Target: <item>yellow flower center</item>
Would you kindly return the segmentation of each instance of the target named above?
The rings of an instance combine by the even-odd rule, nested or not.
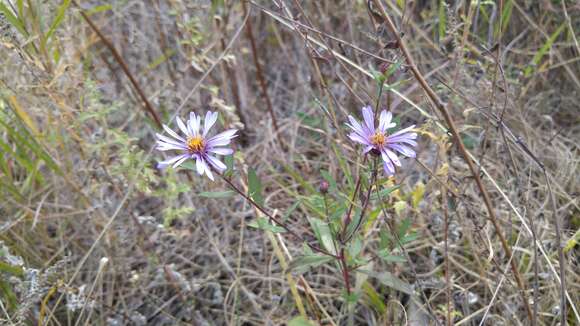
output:
[[[370,139],[372,144],[378,147],[380,147],[384,145],[386,140],[386,138],[384,134],[380,132],[376,132]]]
[[[203,137],[197,136],[195,137],[191,137],[187,139],[187,146],[189,151],[193,153],[202,151],[204,147],[204,142],[202,138]]]

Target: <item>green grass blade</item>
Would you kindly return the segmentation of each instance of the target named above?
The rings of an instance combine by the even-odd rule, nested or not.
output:
[[[12,11],[12,10],[2,3],[0,3],[0,12],[4,14],[9,23],[20,32],[23,36],[27,36],[28,34],[22,22]]]
[[[42,40],[44,46],[47,46],[46,45],[55,32],[58,27],[62,22],[64,18],[66,10],[70,5],[71,1],[71,0],[64,0],[57,10],[57,14],[47,32],[44,36]]]
[[[530,65],[525,69],[525,77],[529,77],[532,72],[533,72],[544,56],[552,46],[557,38],[562,32],[566,28],[566,24],[564,21],[560,26],[548,39],[546,42],[534,56],[532,60]]]

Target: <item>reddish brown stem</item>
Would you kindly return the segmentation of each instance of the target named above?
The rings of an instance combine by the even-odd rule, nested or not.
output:
[[[80,13],[83,18],[97,35],[101,40],[106,47],[110,50],[113,56],[118,63],[125,74],[126,75],[136,91],[143,102],[144,108],[154,120],[158,128],[162,128],[162,123],[159,117],[142,90],[130,71],[127,65],[114,46],[110,40],[105,37],[99,29],[92,21],[84,11],[80,9]],[[74,3],[78,6],[78,4]]]
[[[357,195],[360,189],[361,181],[361,176],[359,173],[355,187],[347,213],[343,222],[343,229],[342,229],[340,238],[343,239],[346,235],[347,228],[351,221],[351,217],[352,211],[356,198]],[[365,155],[363,159],[363,165],[365,164],[367,160],[367,156]]]
[[[345,255],[344,248],[341,248],[339,258],[342,268],[342,272],[346,290],[348,295],[350,296],[351,292],[350,279],[349,270],[346,261]]]
[[[267,86],[259,60],[257,54],[257,48],[255,40],[252,29],[251,19],[248,19],[246,30],[247,36],[250,41],[252,53],[253,60],[256,68],[256,73],[260,86],[264,100],[266,103],[277,137],[281,145],[279,127],[275,116],[272,104],[270,98],[268,94]],[[242,1],[243,10],[245,16],[247,13],[246,1]]]
[[[405,43],[395,25],[388,15],[386,10],[379,0],[372,0],[376,7],[380,9],[380,13],[386,26],[397,40],[399,48],[403,54],[410,69],[410,70],[425,92],[442,115],[451,132],[460,153],[467,164],[478,187],[482,196],[491,221],[500,241],[506,257],[512,257],[512,251],[502,231],[498,220],[495,214],[494,208],[490,197],[482,182],[479,174],[473,162],[470,158],[464,146],[454,121],[446,107],[435,92],[429,85],[415,64],[413,59]],[[522,303],[526,310],[529,320],[533,320],[533,314],[525,293],[525,286],[518,268],[518,263],[516,257],[510,260],[511,269],[519,289]]]

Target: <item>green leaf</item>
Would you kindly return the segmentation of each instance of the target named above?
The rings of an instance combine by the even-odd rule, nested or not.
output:
[[[384,272],[378,273],[370,271],[360,270],[360,272],[364,273],[372,277],[377,279],[380,283],[386,286],[394,289],[401,292],[411,295],[415,294],[414,293],[412,286],[408,283],[401,280],[388,272]]]
[[[66,9],[68,8],[71,2],[71,0],[64,0],[57,10],[57,14],[52,23],[48,31],[44,36],[43,41],[42,39],[43,45],[45,45],[52,36],[58,27],[62,22],[63,21]]]
[[[363,243],[359,236],[355,237],[351,244],[349,245],[348,250],[350,256],[354,258],[355,258],[359,255],[362,250]]]
[[[0,272],[4,272],[10,274],[20,277],[24,277],[24,270],[19,266],[12,265],[2,261],[0,261]]]
[[[362,216],[361,209],[357,207],[352,214],[352,219],[348,226],[347,227],[346,234],[349,236],[355,232],[355,228],[360,224],[364,224],[359,220],[364,216]]]
[[[438,25],[439,39],[440,41],[444,39],[445,38],[446,30],[446,12],[444,2],[445,1],[441,0],[439,2],[438,14],[439,26]]]
[[[23,128],[14,129],[14,128],[6,122],[0,119],[0,123],[7,131],[14,141],[19,143],[18,146],[26,147],[36,154],[38,158],[42,159],[47,165],[49,167],[58,174],[61,175],[62,173],[58,165],[39,143],[37,143],[33,135],[28,132],[23,123],[17,124]]]
[[[411,232],[400,239],[401,245],[404,245],[413,241],[417,240],[419,236],[417,232]]]
[[[328,224],[316,218],[309,218],[309,221],[313,230],[318,241],[323,247],[325,249],[332,254],[336,254],[336,250],[334,245],[333,236],[330,228]]]
[[[467,149],[473,149],[477,147],[478,143],[477,139],[474,137],[466,133],[461,133],[461,138],[462,142]]]
[[[11,311],[15,310],[18,305],[18,300],[16,296],[12,290],[10,284],[2,278],[0,278],[0,293],[4,299],[3,302],[6,302],[9,310]]]
[[[226,198],[231,197],[236,193],[233,191],[218,191],[216,192],[202,192],[198,194],[198,196],[208,198]]]
[[[398,234],[400,241],[400,245],[404,245],[417,239],[418,237],[418,233],[414,231],[410,231],[411,225],[411,219],[409,218],[404,218],[398,228]]]
[[[263,206],[264,202],[264,200],[262,196],[262,186],[261,182],[256,173],[255,170],[250,168],[248,172],[248,181],[249,195],[258,205]]]
[[[527,77],[532,73],[534,69],[540,62],[543,57],[552,46],[556,39],[559,35],[566,27],[566,21],[560,25],[560,26],[548,39],[546,42],[534,56],[530,65],[525,70],[524,75]]]
[[[388,247],[391,243],[391,236],[384,230],[380,230],[379,233],[379,248],[384,249]]]
[[[387,249],[383,249],[378,252],[378,256],[383,260],[386,262],[399,263],[404,263],[407,261],[404,257],[395,255],[391,255],[391,251]]]
[[[113,6],[109,4],[105,4],[107,5],[98,5],[93,7],[85,12],[88,15],[86,16],[91,16],[98,13],[111,10],[113,9]]]
[[[394,191],[400,188],[400,185],[396,185],[396,186],[390,188],[382,189],[378,194],[375,192],[374,191],[371,195],[371,200],[375,200],[379,199],[381,200],[385,200],[388,195]]]
[[[224,173],[225,178],[226,177],[230,177],[233,173],[234,165],[234,156],[232,155],[228,155],[224,157],[224,162],[227,168],[226,169]]]
[[[346,302],[350,304],[354,304],[357,303],[360,297],[360,294],[355,292],[347,293],[346,290],[342,290],[342,295]]]
[[[275,233],[283,233],[287,231],[282,227],[271,224],[268,219],[264,217],[260,217],[255,221],[253,221],[247,224],[250,227],[263,230],[268,231]]]
[[[11,25],[17,29],[23,36],[27,36],[28,34],[25,29],[24,26],[21,21],[4,3],[0,2],[0,11],[2,14],[3,12],[5,17]]]
[[[334,239],[333,235],[329,225],[321,220],[316,218],[309,218],[308,220],[313,231],[316,238],[322,247],[332,254],[336,254],[336,249],[334,246]]]
[[[370,212],[364,224],[363,230],[363,234],[366,234],[370,229],[373,225],[376,220],[380,214],[383,208],[379,207],[374,210]]]
[[[390,65],[384,75],[388,77],[390,76],[400,68],[404,61],[402,60],[397,60],[395,63]]]
[[[290,326],[315,326],[310,321],[305,318],[301,316],[297,316],[299,317],[295,317],[289,321],[287,325]]]
[[[307,271],[311,268],[317,267],[334,260],[334,257],[330,256],[317,254],[308,255],[296,257],[295,259],[291,261],[288,267],[288,271],[296,271],[300,273],[303,273]]]
[[[365,281],[362,286],[362,290],[366,295],[371,306],[381,315],[383,315],[386,311],[386,306],[383,302],[382,298],[372,286],[369,282]]]

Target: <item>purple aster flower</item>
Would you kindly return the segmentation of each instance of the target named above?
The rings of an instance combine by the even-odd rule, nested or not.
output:
[[[363,152],[364,155],[371,151],[381,155],[385,172],[390,176],[395,173],[395,166],[401,166],[401,163],[396,153],[397,152],[407,157],[415,157],[416,153],[411,146],[417,146],[416,140],[418,134],[411,132],[415,125],[400,130],[392,134],[388,134],[387,130],[396,126],[392,121],[392,113],[382,109],[380,115],[378,128],[375,128],[374,113],[370,106],[364,106],[362,112],[365,123],[361,124],[354,118],[348,115],[350,123],[346,124],[354,131],[348,136],[351,140],[365,145]]]
[[[161,151],[176,150],[181,151],[181,154],[164,161],[158,163],[158,168],[162,169],[172,165],[174,169],[190,158],[196,160],[196,168],[199,175],[206,174],[213,182],[214,178],[210,168],[212,167],[221,173],[226,169],[226,165],[212,155],[230,155],[234,151],[230,148],[221,147],[229,144],[231,140],[236,137],[237,129],[231,129],[218,134],[212,137],[208,137],[208,133],[217,120],[219,113],[209,111],[206,115],[204,121],[203,130],[200,130],[201,126],[201,116],[191,112],[187,125],[178,117],[176,119],[177,125],[185,137],[182,137],[165,125],[162,127],[172,138],[157,133],[157,149]]]

